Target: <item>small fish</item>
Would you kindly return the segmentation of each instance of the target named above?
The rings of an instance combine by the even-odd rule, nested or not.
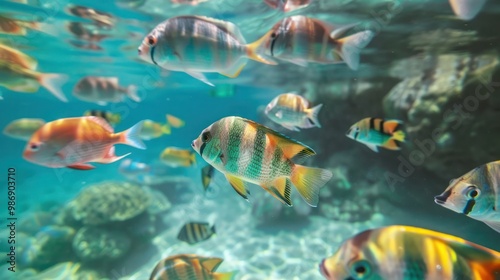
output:
[[[9,137],[25,141],[28,141],[35,132],[46,123],[43,119],[31,118],[21,118],[11,122],[4,128],[3,133]]]
[[[177,237],[180,240],[186,242],[190,244],[195,244],[207,240],[216,233],[215,229],[215,225],[211,226],[207,223],[201,222],[189,222],[184,225],[181,229]]]
[[[40,165],[55,168],[67,167],[82,170],[87,170],[95,168],[87,162],[112,163],[128,155],[116,156],[114,144],[126,144],[141,149],[145,149],[145,146],[140,139],[138,135],[142,125],[142,121],[127,130],[119,133],[114,133],[113,128],[105,121],[98,117],[90,116],[88,117],[69,118],[61,119],[47,123],[35,132],[27,144],[24,151],[23,156],[27,161]]]
[[[59,34],[56,29],[57,27],[53,25],[45,23],[37,22],[33,22],[14,19],[1,15],[0,16],[0,34],[5,34],[19,36],[26,36],[28,29],[36,30],[54,36]]]
[[[168,257],[160,260],[151,273],[149,280],[226,280],[230,280],[234,279],[235,272],[229,272],[219,273],[215,271],[224,260],[220,258],[210,257],[205,257],[192,254],[181,254]]]
[[[208,165],[201,169],[202,179],[202,184],[205,192],[208,188],[211,182],[214,175],[214,167],[210,165]]]
[[[35,70],[37,67],[37,60],[25,54],[20,51],[3,44],[0,44],[0,60],[9,63],[14,64],[26,69]]]
[[[100,27],[105,27],[109,28],[113,26],[115,19],[111,14],[96,10],[95,9],[79,5],[70,5],[66,7],[66,11],[70,14],[82,18],[88,19],[92,21],[96,25]]]
[[[164,135],[168,135],[171,134],[171,127],[167,124],[163,124],[147,119],[148,120],[144,120],[143,127],[140,132],[140,135],[141,139],[145,140],[149,140],[160,137]]]
[[[343,36],[348,30],[352,29],[353,25],[341,27],[334,27],[322,21],[300,15],[296,15],[284,19],[278,23],[267,33],[260,40],[265,50],[265,54],[300,66],[306,67],[311,62],[323,64],[331,64],[344,62],[353,70],[359,69],[360,51],[367,46],[374,36],[372,31],[362,31],[346,37]]]
[[[160,156],[161,161],[167,165],[174,167],[178,167],[180,166],[185,167],[189,167],[196,164],[196,155],[189,150],[182,149],[174,147],[168,147],[163,150]]]
[[[265,3],[274,9],[277,9],[286,12],[288,12],[304,8],[308,6],[311,2],[313,0],[264,0]]]
[[[301,96],[294,93],[285,93],[287,94],[282,94],[272,100],[267,106],[264,113],[273,121],[292,131],[299,131],[299,128],[321,127],[318,118],[318,113],[322,107],[322,103],[312,108],[309,108],[310,105],[308,100]]]
[[[180,16],[171,18],[160,24],[147,35],[138,49],[140,58],[168,70],[184,72],[209,85],[214,86],[204,76],[203,72],[216,72],[232,78],[237,77],[247,62],[247,58],[268,64],[275,64],[257,53],[256,50],[261,43],[260,41],[246,45],[245,40],[237,26],[229,22],[201,16]]]
[[[147,173],[151,170],[150,169],[149,165],[145,163],[133,161],[130,159],[124,159],[120,164],[119,168],[119,172],[125,175],[134,175]]]
[[[94,43],[99,42],[108,37],[110,37],[110,35],[106,34],[102,34],[102,32],[100,32],[99,28],[91,24],[86,24],[78,22],[70,22],[66,25],[66,29],[72,34],[79,39],[85,41],[92,42],[88,45],[94,45],[91,43]]]
[[[391,150],[400,150],[400,143],[405,141],[405,133],[399,129],[402,123],[400,120],[386,120],[378,118],[365,118],[351,126],[349,130],[347,131],[346,136],[365,145],[375,152],[378,152],[378,146]]]
[[[236,86],[233,84],[223,84],[219,85],[215,85],[214,89],[210,91],[209,95],[213,97],[222,98],[231,97],[235,95],[236,91]]]
[[[419,279],[426,279],[439,280],[443,279],[478,280],[495,280],[500,279],[500,253],[452,235],[421,228],[397,225],[368,230],[360,233],[344,242],[333,256],[324,259],[320,265],[320,272],[327,279],[331,280],[380,279],[394,280]]]
[[[451,6],[455,14],[459,18],[466,21],[472,20],[481,10],[486,2],[486,0],[449,0]]]
[[[84,116],[94,116],[102,118],[112,125],[116,125],[117,124],[121,121],[121,117],[120,114],[107,111],[99,110],[88,110],[84,112]]]
[[[166,115],[167,122],[171,127],[178,128],[183,127],[185,124],[185,122],[181,119],[169,114]]]
[[[27,93],[33,93],[38,91],[40,85],[44,87],[55,96],[55,97],[64,102],[68,101],[61,89],[62,86],[68,79],[67,75],[62,74],[44,73],[38,72],[29,68],[25,68],[17,64],[13,64],[2,60],[0,60],[0,86],[2,86],[13,91]]]
[[[317,206],[319,198],[319,189],[331,179],[332,173],[328,170],[303,166],[294,163],[316,153],[310,148],[301,143],[253,121],[234,116],[221,119],[202,131],[198,138],[193,141],[191,145],[209,164],[224,174],[229,182],[238,194],[244,198],[248,199],[247,182],[259,185],[284,204],[292,206],[291,197],[291,185],[293,184],[306,202],[313,207]]]
[[[435,197],[435,203],[451,210],[455,212],[464,214],[472,218],[483,222],[496,231],[500,233],[500,161],[496,161],[485,164],[474,169],[457,179],[451,180],[449,185],[443,193]]]
[[[137,89],[135,85],[131,85],[126,88],[120,86],[119,81],[117,77],[99,77],[87,76],[78,81],[73,90],[73,95],[79,99],[84,101],[96,103],[100,105],[105,105],[109,102],[114,103],[122,102],[126,96],[137,102],[141,101],[136,91]]]

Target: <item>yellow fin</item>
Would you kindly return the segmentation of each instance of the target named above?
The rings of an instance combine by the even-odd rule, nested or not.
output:
[[[312,207],[316,207],[318,203],[319,199],[319,192],[320,188],[326,184],[330,180],[332,176],[332,172],[328,170],[324,169],[308,167],[299,165],[294,165],[291,176],[291,181],[305,201]]]
[[[206,269],[211,272],[215,271],[223,261],[223,259],[219,258],[209,258],[205,259],[201,259],[200,262],[202,266]]]
[[[273,65],[277,65],[278,63],[269,57],[263,54],[259,53],[259,49],[260,49],[262,44],[264,44],[269,37],[272,32],[271,31],[262,36],[261,38],[254,42],[246,45],[247,49],[247,55],[250,59],[266,64]]]
[[[289,206],[293,205],[291,201],[291,184],[289,180],[285,177],[280,177],[273,181],[271,185],[262,185],[262,187],[277,199],[283,203]]]
[[[393,138],[391,138],[387,140],[387,142],[382,145],[381,146],[387,149],[392,150],[399,150],[401,149],[400,144],[401,143],[397,141]]]
[[[236,272],[225,272],[223,273],[213,273],[212,276],[215,280],[230,280],[234,279]]]
[[[241,59],[230,68],[225,70],[228,70],[219,72],[219,74],[223,75],[230,78],[235,78],[239,75],[246,64],[246,59]],[[243,62],[238,62],[241,61]]]
[[[400,130],[399,130],[395,132],[394,132],[392,136],[392,139],[402,142],[406,141],[405,140],[405,136],[406,136],[404,132]]]
[[[246,188],[246,183],[241,179],[235,176],[229,174],[225,174],[226,178],[238,194],[244,198],[248,200],[248,197],[249,193]]]
[[[161,130],[163,134],[165,134],[170,135],[171,133],[171,127],[167,124],[163,125],[162,124]]]

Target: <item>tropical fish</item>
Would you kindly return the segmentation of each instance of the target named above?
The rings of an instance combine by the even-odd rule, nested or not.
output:
[[[301,128],[321,127],[318,118],[318,113],[322,107],[322,103],[312,108],[309,108],[310,105],[308,100],[301,96],[294,93],[285,93],[287,94],[282,94],[272,100],[267,106],[264,113],[273,121],[290,130],[297,131]]]
[[[498,232],[500,232],[500,161],[495,161],[479,166],[457,179],[451,180],[449,185],[443,193],[435,197],[435,203],[458,213],[464,214],[472,218],[483,222]]]
[[[84,116],[94,116],[102,118],[112,125],[116,125],[117,124],[121,121],[121,117],[120,114],[107,111],[99,110],[88,110],[84,112]]]
[[[144,140],[149,140],[163,136],[164,134],[167,135],[171,134],[171,127],[167,124],[163,124],[147,119],[148,120],[144,120],[143,127],[140,132],[140,137]]]
[[[192,142],[192,147],[212,166],[224,174],[229,182],[238,194],[244,198],[248,199],[247,182],[259,185],[283,203],[293,206],[290,198],[291,192],[291,184],[293,184],[306,202],[313,207],[317,206],[319,198],[319,189],[330,180],[332,173],[328,170],[303,166],[294,163],[316,153],[310,148],[301,143],[253,121],[234,116],[224,118],[214,123],[202,131],[198,138]]]
[[[205,257],[192,254],[181,254],[168,257],[160,260],[151,273],[149,280],[229,280],[233,279],[235,272],[216,273],[215,271],[224,260],[220,258],[210,257]]]
[[[64,102],[68,101],[62,92],[61,87],[67,80],[67,76],[63,74],[43,73],[27,68],[21,66],[17,64],[13,64],[6,61],[0,60],[0,85],[15,92],[33,93],[38,91],[40,85],[44,87],[55,96],[55,97]]]
[[[55,35],[59,33],[55,29],[56,27],[50,24],[38,22],[25,21],[11,18],[1,15],[0,16],[0,34],[4,34],[20,36],[26,36],[28,29],[36,30],[50,35]]]
[[[169,114],[166,115],[167,122],[171,127],[178,128],[183,127],[185,124],[185,122],[181,119]]]
[[[189,150],[182,149],[174,147],[168,147],[163,150],[160,156],[161,161],[167,165],[174,167],[180,167],[178,166],[186,167],[190,167],[196,163],[196,155]]]
[[[126,88],[120,86],[119,81],[117,77],[99,77],[87,76],[78,81],[73,90],[73,95],[79,99],[84,101],[96,103],[100,105],[105,105],[109,102],[113,103],[122,102],[126,96],[137,102],[141,101],[136,91],[137,89],[135,85],[131,85]]]
[[[20,51],[3,44],[0,44],[0,61],[4,61],[8,63],[14,64],[26,69],[35,70],[37,67],[37,60],[25,54]]]
[[[232,78],[237,77],[247,62],[247,58],[268,64],[274,64],[256,52],[261,41],[246,45],[245,40],[237,26],[229,22],[201,16],[180,16],[171,18],[160,24],[147,35],[138,49],[140,57],[147,62],[155,64],[165,69],[175,71],[182,71],[207,84],[213,86],[206,78],[202,72],[216,72]]]
[[[449,0],[451,6],[454,12],[460,19],[468,21],[471,20],[479,13],[486,2],[486,0]]]
[[[307,7],[310,4],[312,0],[264,0],[265,3],[271,7],[285,12],[288,12],[296,10]]]
[[[378,118],[365,118],[351,126],[346,135],[347,137],[362,143],[374,151],[378,153],[378,146],[391,150],[400,150],[400,143],[405,141],[405,133],[400,130],[401,121],[397,120],[386,120]]]
[[[210,165],[208,165],[201,169],[202,179],[202,184],[205,192],[208,188],[211,182],[214,175],[214,167]]]
[[[95,45],[94,42],[99,42],[108,37],[110,37],[110,35],[106,34],[102,34],[102,32],[100,32],[99,28],[91,24],[85,24],[78,22],[70,22],[66,25],[66,29],[72,34],[79,39],[90,42],[92,42],[88,45]]]
[[[145,146],[140,139],[138,135],[142,125],[142,121],[127,130],[119,133],[114,133],[113,128],[105,121],[99,117],[89,116],[87,117],[69,118],[61,119],[47,123],[35,132],[27,144],[24,151],[23,156],[27,161],[44,166],[56,168],[67,167],[75,169],[86,170],[96,168],[87,162],[112,163],[128,155],[116,156],[114,144],[126,144],[141,149],[145,149]]]
[[[108,28],[113,26],[115,19],[111,14],[96,10],[92,8],[79,5],[70,5],[66,7],[66,11],[70,14],[83,18],[91,20],[94,24],[100,27],[106,27]]]
[[[3,133],[9,137],[25,141],[28,141],[35,132],[46,123],[43,119],[31,118],[21,118],[11,122],[4,128]]]
[[[443,233],[421,228],[397,225],[364,231],[345,241],[333,256],[324,259],[320,265],[321,274],[327,279],[331,280],[378,279],[397,280],[416,279],[426,279],[495,280],[500,279],[500,253],[457,237]]]
[[[346,37],[343,35],[354,26],[335,27],[317,19],[310,18],[300,15],[296,15],[284,19],[272,27],[272,29],[261,38],[258,42],[262,42],[266,54],[281,60],[305,67],[311,62],[323,64],[329,64],[345,62],[352,70],[357,70],[359,66],[360,54],[361,49],[367,46],[374,36],[372,31],[362,31]]]
[[[189,222],[184,225],[181,229],[177,237],[180,240],[186,242],[190,244],[195,244],[209,239],[212,235],[216,233],[215,229],[215,225],[211,226],[207,223],[201,222]]]

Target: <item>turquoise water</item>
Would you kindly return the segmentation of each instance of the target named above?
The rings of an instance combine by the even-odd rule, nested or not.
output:
[[[497,136],[499,111],[498,89],[500,36],[494,27],[499,25],[500,3],[489,0],[472,21],[459,20],[446,0],[398,1],[313,0],[309,6],[286,13],[272,8],[260,0],[209,0],[196,5],[174,4],[167,0],[125,1],[0,1],[0,30],[3,16],[26,28],[26,35],[0,33],[0,43],[32,57],[39,63],[35,71],[68,75],[61,89],[69,102],[58,101],[44,86],[32,93],[16,92],[0,85],[0,128],[20,118],[39,118],[49,122],[64,118],[81,117],[85,111],[94,109],[120,114],[121,120],[114,128],[115,132],[124,131],[140,121],[149,119],[164,125],[166,113],[182,119],[186,126],[171,129],[170,134],[144,141],[147,148],[143,150],[116,144],[116,155],[132,154],[111,164],[92,163],[96,168],[92,170],[47,167],[29,162],[22,157],[27,142],[1,134],[0,139],[2,150],[0,165],[5,174],[0,180],[5,189],[0,195],[2,225],[8,221],[8,168],[16,169],[16,272],[9,271],[10,264],[0,264],[0,279],[147,279],[158,261],[178,253],[224,258],[218,272],[237,271],[234,279],[323,279],[317,265],[335,252],[343,241],[366,229],[398,224],[417,226],[454,235],[500,252],[499,233],[483,223],[434,204],[434,197],[445,190],[450,181],[483,164],[498,160]],[[359,70],[353,71],[344,63],[300,66],[279,60],[276,66],[249,61],[238,77],[230,78],[214,73],[206,73],[214,88],[182,72],[166,70],[138,58],[137,49],[146,35],[162,21],[180,15],[199,15],[229,21],[237,25],[247,42],[255,42],[285,16],[304,15],[337,26],[357,23],[364,30],[372,30],[375,36],[361,52]],[[292,194],[293,208],[285,207],[257,185],[250,185],[250,200],[246,201],[238,195],[220,172],[216,171],[208,191],[203,189],[200,170],[209,164],[196,153],[196,163],[188,167],[171,167],[161,162],[160,155],[166,147],[178,147],[192,152],[191,143],[211,124],[227,116],[238,116],[257,122],[310,146],[317,154],[303,164],[330,170],[334,177],[321,189],[318,207],[309,207],[294,189]],[[401,150],[393,151],[381,148],[378,154],[344,135],[351,125],[366,117],[400,119],[407,136]],[[263,110],[278,94],[295,92],[307,98],[313,106],[323,104],[318,118],[322,126],[291,131],[270,120]],[[141,102],[128,99],[105,105],[83,101],[73,94],[75,86],[85,76],[118,77],[120,86],[136,85]],[[191,246],[176,239],[180,228],[189,221],[215,223],[217,234],[206,240]],[[111,27],[100,27],[90,20],[70,13],[68,9],[76,4],[108,14],[104,19],[112,21]],[[415,141],[429,140],[436,127],[445,132],[433,145],[433,151],[417,164],[410,160],[419,148]],[[124,159],[147,164],[153,169],[145,176],[155,182],[144,181],[144,177],[119,171]],[[93,41],[67,30],[72,21],[106,38]],[[458,124],[446,114],[456,104],[463,106],[469,115]],[[102,230],[86,237],[89,244],[96,242],[87,256],[79,248],[87,228]],[[491,96],[470,106],[468,97],[485,88],[491,88]],[[4,257],[10,250],[8,241],[9,231],[2,226],[0,252]],[[84,202],[77,199],[88,190],[104,184],[97,196]],[[81,217],[94,213],[106,222],[93,223]],[[400,172],[401,159],[412,162],[413,170]],[[386,181],[390,173],[401,178],[395,183]],[[127,184],[133,184],[135,193],[127,191]],[[44,23],[38,28],[32,28],[32,22]]]

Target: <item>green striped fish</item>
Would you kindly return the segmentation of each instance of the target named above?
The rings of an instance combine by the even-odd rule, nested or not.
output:
[[[215,229],[215,225],[210,227],[209,223],[197,222],[189,222],[184,225],[181,229],[179,233],[177,238],[182,241],[186,242],[190,244],[195,244],[208,239],[214,234],[216,233]]]
[[[315,153],[311,148],[299,142],[255,122],[242,118],[233,116],[224,118],[214,123],[204,130],[192,143],[192,147],[212,166],[223,173],[236,192],[246,199],[248,198],[247,183],[251,183],[259,185],[283,203],[292,206],[290,196],[292,183],[306,202],[313,207],[317,206],[319,198],[319,189],[331,179],[332,173],[328,170],[303,166],[294,163]]]
[[[205,257],[192,254],[181,254],[168,257],[159,261],[153,270],[150,276],[149,280],[229,280],[233,279],[235,272],[216,273],[215,271],[223,261],[221,258]]]
[[[232,78],[237,77],[247,62],[248,58],[267,64],[276,64],[256,52],[265,38],[247,45],[237,26],[232,23],[203,16],[179,16],[168,19],[160,24],[147,35],[138,49],[140,58],[168,70],[184,72],[205,83],[214,86],[204,77],[203,72],[215,72]]]

